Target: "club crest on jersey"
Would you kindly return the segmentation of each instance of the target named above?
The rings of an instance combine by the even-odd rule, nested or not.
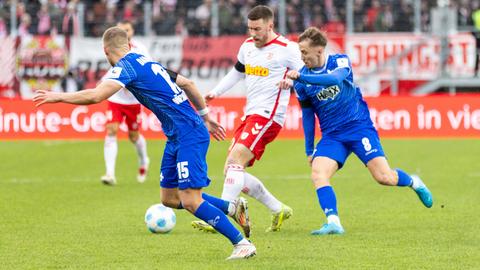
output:
[[[329,98],[333,100],[338,94],[340,91],[340,89],[338,85],[333,85],[335,86],[331,86],[322,90],[316,95],[319,100],[325,100],[329,99]]]
[[[248,75],[260,76],[265,77],[269,75],[269,69],[261,66],[251,66],[250,64],[246,64],[248,65],[245,65],[245,74]]]

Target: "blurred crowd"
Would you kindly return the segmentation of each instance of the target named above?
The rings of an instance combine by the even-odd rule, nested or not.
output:
[[[207,36],[211,35],[212,6],[213,0],[52,0],[16,0],[17,4],[16,13],[16,27],[18,34],[48,34],[53,32],[70,35],[77,35],[82,28],[85,36],[100,36],[106,28],[121,20],[128,20],[134,23],[137,34],[142,35],[145,31],[145,8],[151,16],[152,33],[156,35],[202,35]],[[414,9],[413,0],[354,0],[354,32],[392,32],[413,31],[414,17]],[[343,33],[346,28],[346,0],[286,0],[286,24],[288,33],[298,33],[310,26],[317,26],[329,32]],[[218,6],[218,25],[219,35],[246,34],[246,16],[249,10],[256,5],[263,4],[268,5],[278,12],[279,0],[217,0]],[[460,27],[473,25],[472,13],[480,8],[480,0],[451,0],[450,4],[458,13],[458,22]],[[0,0],[0,37],[9,34],[11,28],[10,23],[10,7],[13,0]],[[437,5],[437,0],[421,0],[421,26],[423,31],[428,31],[430,23],[430,10]],[[79,12],[81,2],[83,7],[83,12]],[[83,27],[79,26],[83,21]]]

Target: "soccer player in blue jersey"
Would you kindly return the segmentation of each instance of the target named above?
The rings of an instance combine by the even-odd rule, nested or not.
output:
[[[104,51],[108,60],[113,67],[102,82],[95,88],[72,93],[57,93],[39,90],[33,99],[37,106],[47,103],[93,104],[103,101],[123,88],[128,89],[137,99],[140,103],[152,111],[159,119],[167,139],[161,166],[161,187],[162,203],[170,207],[180,209],[184,208],[197,217],[209,223],[219,232],[229,239],[234,246],[233,253],[226,259],[237,259],[253,257],[256,253],[256,249],[230,222],[225,213],[233,215],[234,219],[241,224],[245,219],[245,206],[240,200],[233,204],[206,194],[202,194],[202,188],[208,186],[210,181],[207,176],[206,156],[210,139],[209,132],[218,140],[223,140],[225,136],[225,130],[208,116],[208,109],[203,98],[193,82],[182,76],[166,69],[160,64],[149,59],[142,55],[131,52],[126,32],[116,26],[106,30],[103,36]],[[198,113],[191,107],[190,102],[194,105]]]
[[[293,70],[287,74],[288,79],[284,79],[280,83],[281,88],[294,86],[302,111],[306,153],[312,168],[312,179],[318,198],[321,207],[327,217],[327,223],[317,230],[312,231],[312,235],[339,234],[345,233],[338,215],[336,197],[330,181],[333,176],[344,164],[349,154],[353,152],[366,166],[375,180],[380,184],[391,186],[407,186],[412,188],[426,207],[430,208],[433,203],[432,194],[418,176],[408,174],[400,169],[391,169],[386,159],[376,130],[371,120],[367,104],[363,99],[360,89],[354,84],[351,64],[347,55],[343,54],[326,55],[325,50],[327,42],[326,36],[318,29],[314,27],[309,27],[299,37],[299,45],[305,66],[298,72]],[[322,138],[314,149],[315,125],[315,114],[319,120],[322,133]]]

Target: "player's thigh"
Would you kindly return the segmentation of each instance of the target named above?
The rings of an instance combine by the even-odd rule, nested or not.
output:
[[[234,141],[230,150],[229,157],[231,159],[235,159],[245,166],[252,166],[254,159],[259,160],[264,153],[266,145],[275,139],[281,130],[281,126],[272,120],[258,115],[249,115],[235,133]],[[242,147],[237,145],[242,145]]]
[[[354,136],[349,139],[348,145],[358,158],[366,165],[367,165],[369,161],[377,157],[383,157],[385,156],[377,131],[373,128],[366,128],[355,132]]]
[[[129,130],[128,133],[129,140],[134,143],[138,140],[139,135],[139,131],[137,130]]]
[[[161,164],[160,186],[167,189],[178,188],[177,160],[176,145],[172,141],[167,140],[164,151]]]
[[[254,155],[247,146],[239,143],[238,144],[234,144],[228,155],[226,162],[226,166],[230,164],[240,164],[244,166],[247,166],[250,160],[254,158]]]
[[[185,140],[179,144],[177,152],[177,170],[179,189],[182,190],[190,188],[197,189],[205,187],[209,185],[210,181],[207,174],[208,168],[206,161],[206,156],[209,145],[209,137],[200,136],[201,140],[193,136],[189,140]]]
[[[313,168],[313,162],[319,157],[325,157],[336,162],[337,164],[337,169],[342,168],[346,161],[346,160],[351,152],[348,148],[343,142],[336,139],[328,136],[324,136],[319,142],[316,146],[313,155],[313,159],[312,166]]]

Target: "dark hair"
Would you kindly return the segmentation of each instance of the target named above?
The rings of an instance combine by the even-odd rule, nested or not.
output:
[[[327,43],[327,39],[326,34],[317,28],[315,27],[309,27],[300,35],[298,41],[301,42],[307,39],[310,40],[310,45],[313,46],[319,46],[326,47]]]
[[[267,21],[269,20],[273,20],[274,16],[274,14],[272,10],[267,6],[263,5],[259,5],[250,10],[250,11],[248,14],[248,19],[251,20],[257,20],[262,19]]]

